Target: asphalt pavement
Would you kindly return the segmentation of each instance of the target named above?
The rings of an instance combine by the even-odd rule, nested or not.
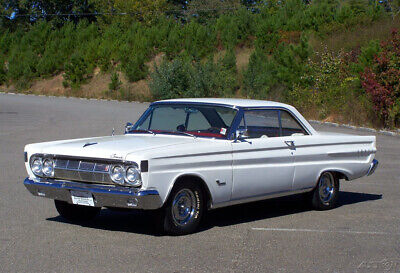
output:
[[[265,201],[214,210],[209,213],[198,233],[179,237],[162,236],[158,234],[148,214],[137,212],[117,212],[103,209],[99,217],[89,223],[76,224],[67,222],[58,216],[52,200],[32,196],[23,185],[23,179],[27,176],[24,165],[23,150],[25,144],[45,141],[105,135],[110,135],[114,127],[116,134],[121,134],[126,121],[134,122],[149,104],[67,98],[53,98],[22,95],[0,94],[0,271],[5,272],[325,272],[400,272],[400,138],[377,134],[377,158],[380,164],[374,175],[349,182],[341,182],[341,194],[338,208],[328,211],[315,211],[308,208],[299,196]],[[316,130],[340,132],[364,135],[373,133],[317,124]]]

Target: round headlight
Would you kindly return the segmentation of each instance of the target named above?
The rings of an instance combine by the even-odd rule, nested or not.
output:
[[[135,167],[129,167],[126,171],[126,182],[131,185],[134,186],[140,186],[141,184],[140,174],[139,170]]]
[[[111,178],[115,183],[120,184],[124,184],[124,176],[125,171],[123,167],[119,165],[117,165],[113,167],[111,171]]]
[[[43,164],[42,171],[44,175],[49,176],[53,176],[54,174],[54,163],[52,159],[45,159],[43,162]]]
[[[39,158],[37,158],[33,160],[31,164],[31,168],[32,172],[36,175],[42,175],[42,160]]]

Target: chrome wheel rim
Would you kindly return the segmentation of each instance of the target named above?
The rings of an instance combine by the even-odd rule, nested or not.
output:
[[[323,203],[329,203],[329,201],[333,198],[335,189],[334,186],[334,179],[332,174],[330,173],[324,173],[321,177],[319,181],[319,194],[320,198]]]
[[[180,226],[183,226],[187,224],[193,217],[195,212],[196,206],[196,199],[194,194],[191,190],[187,189],[182,189],[176,194],[172,204],[172,213],[173,219],[176,224]]]

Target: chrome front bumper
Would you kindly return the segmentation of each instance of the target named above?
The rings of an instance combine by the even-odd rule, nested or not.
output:
[[[377,168],[379,163],[378,160],[374,159],[373,160],[367,173],[368,176],[373,174],[376,169]]]
[[[143,209],[156,209],[161,207],[162,203],[158,191],[154,190],[138,190],[133,188],[108,185],[91,184],[61,180],[45,179],[40,179],[34,180],[26,178],[23,183],[29,191],[34,195],[67,202],[72,203],[70,190],[77,191],[88,192],[92,194],[94,201],[95,207],[113,207],[120,208]]]

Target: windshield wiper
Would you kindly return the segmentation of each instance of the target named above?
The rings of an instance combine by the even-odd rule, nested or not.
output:
[[[196,136],[192,134],[185,132],[177,131],[172,133],[177,133],[178,134],[190,136],[194,138],[196,138]]]
[[[154,135],[156,135],[156,133],[150,130],[144,129],[141,130],[146,132],[149,133],[150,133]]]
[[[135,133],[133,132],[144,133],[142,132],[149,133],[155,135],[156,135],[156,133],[150,130],[144,129],[141,129],[137,130],[133,130],[128,132],[131,133]]]

